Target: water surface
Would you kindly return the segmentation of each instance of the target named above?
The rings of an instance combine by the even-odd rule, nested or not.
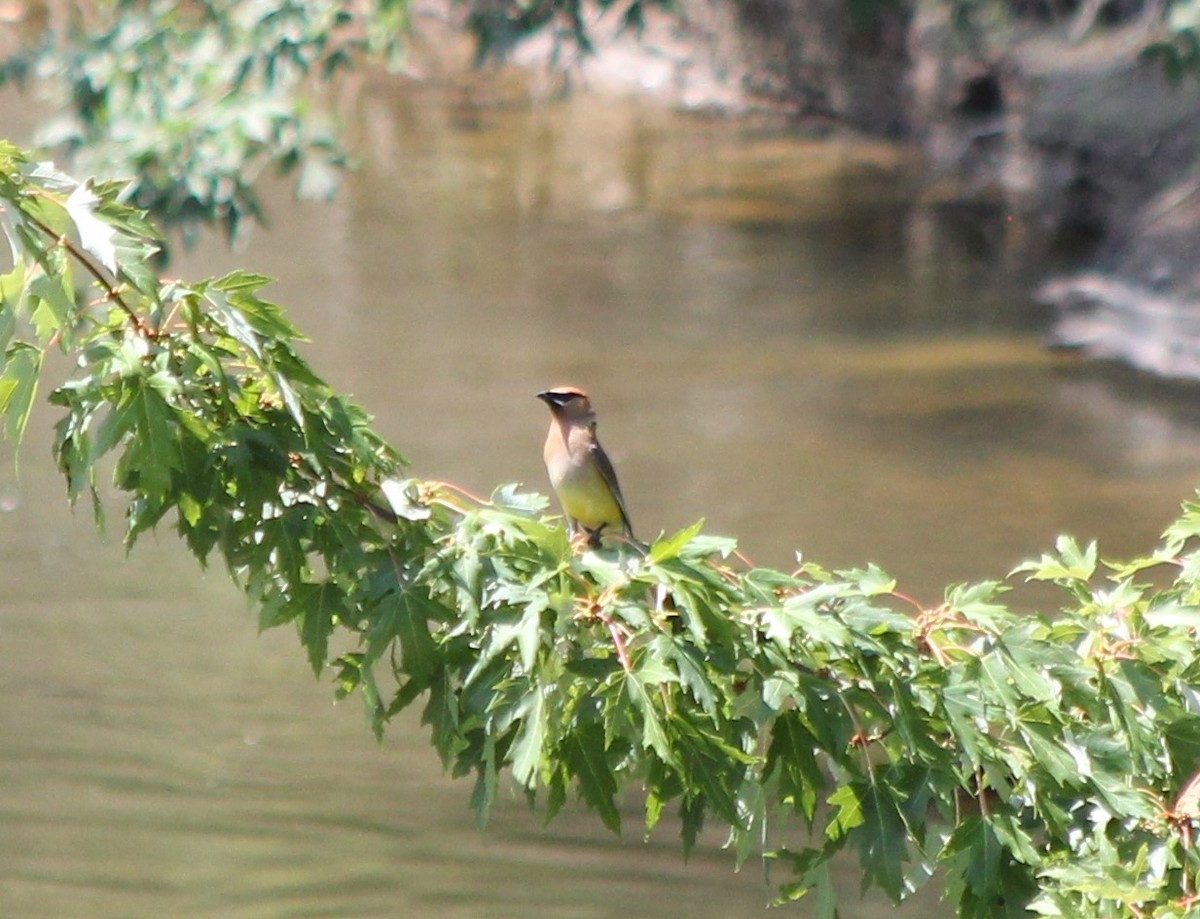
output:
[[[918,205],[912,153],[861,141],[803,138],[778,123],[679,116],[647,104],[580,96],[566,103],[481,104],[460,87],[369,84],[355,102],[363,165],[333,205],[290,205],[282,188],[271,204],[275,225],[234,255],[207,244],[171,269],[189,278],[243,266],[278,276],[273,295],[313,339],[307,356],[341,388],[354,393],[422,475],[485,491],[514,479],[544,490],[539,450],[546,414],[532,393],[568,381],[592,390],[636,527],[646,537],[705,518],[762,563],[790,566],[797,552],[830,565],[882,564],[914,595],[933,603],[946,583],[1002,575],[1065,530],[1100,540],[1108,556],[1146,549],[1194,487],[1200,456],[1200,413],[1193,394],[1046,352],[1027,292],[1048,267],[1033,233],[1001,214],[969,217]],[[36,417],[18,476],[0,471],[0,644],[0,917],[200,917],[725,917],[760,916],[770,893],[756,864],[737,874],[715,843],[683,865],[668,827],[643,844],[632,813],[625,839],[613,840],[589,814],[573,811],[547,828],[517,800],[505,801],[484,834],[467,809],[469,785],[446,780],[414,717],[401,719],[378,749],[354,703],[333,707],[328,680],[317,683],[287,630],[255,636],[254,618],[216,570],[202,577],[165,532],[125,558],[118,544],[97,542],[84,515],[71,516],[47,459],[49,414]],[[875,899],[858,907],[853,869],[844,874],[848,915],[893,915]],[[901,915],[932,912],[928,896]]]

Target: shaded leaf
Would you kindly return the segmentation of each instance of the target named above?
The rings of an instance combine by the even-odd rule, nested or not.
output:
[[[15,446],[20,444],[31,413],[39,382],[43,352],[33,346],[20,342],[13,342],[8,348],[0,378],[0,415],[4,415],[4,431],[6,439]]]

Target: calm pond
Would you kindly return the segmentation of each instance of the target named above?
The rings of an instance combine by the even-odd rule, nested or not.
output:
[[[1001,213],[969,217],[917,204],[913,155],[881,144],[797,136],[779,124],[677,115],[650,104],[579,95],[567,102],[485,105],[453,87],[370,84],[355,103],[362,164],[332,205],[291,205],[282,186],[269,203],[275,223],[236,254],[210,243],[178,260],[171,271],[198,278],[241,266],[279,277],[272,294],[312,338],[306,354],[341,389],[354,393],[421,474],[484,492],[511,480],[545,491],[539,451],[547,417],[534,392],[567,381],[590,388],[637,528],[645,537],[704,518],[761,563],[789,567],[797,550],[832,567],[879,563],[919,599],[935,603],[946,583],[1001,576],[1065,531],[1099,541],[1106,557],[1147,549],[1200,479],[1200,399],[1185,391],[1045,351],[1044,321],[1028,294],[1049,268],[1035,235]],[[333,706],[330,680],[316,681],[287,629],[256,636],[254,617],[216,569],[203,576],[165,533],[125,556],[115,536],[99,542],[84,511],[71,515],[48,457],[50,411],[35,417],[18,476],[5,455],[0,478],[0,916],[16,919],[253,919],[332,916],[563,919],[761,917],[772,892],[756,862],[736,874],[718,839],[684,865],[669,826],[643,844],[632,813],[624,840],[613,839],[581,808],[547,826],[514,797],[480,833],[468,808],[469,784],[446,779],[414,716],[401,719],[378,748],[356,703]],[[874,896],[859,904],[854,866],[846,866],[846,916],[897,915]],[[934,890],[899,915],[940,915]]]

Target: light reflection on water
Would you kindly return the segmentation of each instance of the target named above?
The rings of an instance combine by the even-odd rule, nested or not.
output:
[[[875,144],[799,139],[777,126],[675,116],[649,106],[581,98],[567,105],[477,107],[455,91],[369,87],[359,101],[365,165],[333,206],[273,204],[276,226],[235,255],[210,245],[172,268],[190,278],[241,265],[279,276],[273,295],[314,338],[308,352],[316,366],[378,416],[379,427],[413,458],[416,472],[484,490],[513,479],[543,490],[539,445],[545,417],[531,394],[551,383],[577,381],[595,393],[605,443],[617,461],[636,525],[645,536],[704,518],[764,563],[789,565],[794,547],[832,566],[878,562],[927,600],[947,582],[1002,574],[1065,529],[1102,540],[1110,555],[1146,547],[1191,489],[1200,453],[1200,423],[1190,395],[1046,354],[1024,292],[1040,276],[1035,243],[1001,220],[970,225],[913,205],[910,155]],[[469,785],[446,780],[414,717],[401,720],[378,750],[353,705],[329,706],[330,686],[314,682],[292,635],[254,635],[253,619],[217,570],[201,579],[165,533],[122,560],[120,547],[96,543],[85,517],[70,517],[48,463],[44,412],[26,450],[19,482],[0,472],[0,548],[6,560],[0,604],[0,783],[0,917],[419,916],[477,917],[758,916],[770,894],[756,865],[733,875],[730,856],[712,846],[683,866],[669,830],[642,844],[631,812],[624,842],[612,841],[589,815],[572,812],[545,829],[518,801],[503,802],[488,832],[479,833],[467,808]],[[845,874],[848,915],[892,914],[875,899],[858,908],[853,869]]]

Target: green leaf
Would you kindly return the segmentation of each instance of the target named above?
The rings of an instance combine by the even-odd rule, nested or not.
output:
[[[837,919],[836,896],[830,877],[829,860],[838,848],[828,845],[822,849],[809,848],[796,852],[783,850],[766,853],[768,859],[785,861],[791,866],[796,880],[780,885],[780,896],[770,905],[777,906],[799,899],[816,890],[815,915],[821,919]]]
[[[715,555],[721,558],[728,558],[736,549],[738,544],[735,538],[702,534],[698,534],[682,547],[680,551],[680,557],[692,560],[705,560]]]
[[[1024,720],[1019,723],[1020,734],[1024,738],[1035,758],[1036,763],[1047,772],[1053,780],[1063,787],[1077,787],[1081,784],[1083,777],[1080,773],[1078,763],[1063,743],[1061,736],[1052,724]]]
[[[1177,712],[1162,725],[1163,739],[1168,747],[1176,776],[1190,776],[1200,771],[1200,715],[1189,712]]]
[[[498,487],[491,496],[491,503],[495,508],[530,517],[543,512],[549,505],[549,501],[545,496],[535,493],[521,492],[515,483]]]
[[[11,271],[0,275],[0,358],[7,348],[10,340],[15,331],[17,315],[23,309],[26,292],[25,285],[25,264],[19,260]]]
[[[6,439],[15,446],[20,444],[31,413],[39,382],[43,353],[40,349],[21,342],[15,342],[9,345],[0,377],[0,415],[4,415],[4,430]]]
[[[684,857],[686,859],[694,849],[704,825],[707,811],[706,800],[703,795],[695,794],[684,794],[681,801],[680,810],[681,838]]]
[[[484,738],[483,751],[477,770],[477,781],[471,797],[471,807],[476,812],[478,826],[481,830],[486,828],[495,797],[498,784],[498,768],[495,738],[489,734]]]
[[[381,603],[373,618],[374,622],[367,635],[367,660],[372,661],[379,659],[391,642],[397,641],[399,645],[399,670],[408,675],[420,686],[428,686],[437,670],[437,655],[428,620],[441,618],[445,610],[429,598],[420,596],[415,590],[405,590],[387,597]]]
[[[718,692],[707,671],[705,658],[700,651],[689,643],[679,641],[662,634],[655,639],[654,646],[660,656],[673,664],[679,680],[706,713],[716,715],[719,702]]]
[[[864,823],[864,811],[858,790],[851,784],[841,786],[827,799],[827,803],[832,809],[826,829],[826,837],[835,841],[845,838],[850,832]]]
[[[665,762],[673,761],[674,755],[666,735],[661,716],[647,688],[647,680],[651,686],[658,682],[656,674],[644,671],[625,674],[624,686],[627,696],[640,717],[642,726],[641,741],[643,747],[654,750],[658,757]]]
[[[1005,606],[997,600],[998,595],[1010,589],[998,581],[984,581],[976,584],[950,586],[945,593],[946,605],[961,613],[970,620],[987,624],[994,627],[1006,621],[1011,615]]]
[[[1057,555],[1043,554],[1038,561],[1027,561],[1017,566],[1012,573],[1028,573],[1028,580],[1043,580],[1067,582],[1086,581],[1093,576],[1098,559],[1097,544],[1093,541],[1086,548],[1081,550],[1077,542],[1069,536],[1060,536],[1056,541]]]
[[[578,781],[580,792],[586,802],[597,812],[605,826],[614,833],[620,834],[621,816],[615,802],[617,783],[607,761],[603,730],[598,724],[588,724],[581,727],[564,738],[561,752],[565,762]]]
[[[447,670],[442,670],[427,686],[417,689],[428,689],[429,694],[428,701],[422,714],[421,723],[430,727],[434,746],[442,758],[443,765],[447,765],[463,744],[461,729],[461,716],[457,691]],[[401,687],[389,708],[389,714],[401,711],[416,698],[417,693],[410,688],[416,682],[410,680],[406,685]]]
[[[172,472],[181,468],[181,460],[173,431],[173,412],[159,393],[147,380],[142,382],[133,400],[133,408],[137,418],[137,453],[132,462],[139,473],[139,487],[159,501],[170,491]]]
[[[389,506],[396,515],[409,521],[419,521],[428,519],[432,513],[431,509],[420,500],[420,483],[415,479],[399,480],[389,478],[380,482],[380,488]]]
[[[781,606],[764,610],[762,614],[765,621],[767,637],[786,645],[790,644],[794,633],[798,631],[808,640],[820,644],[828,644],[835,647],[850,644],[852,637],[845,624],[825,605],[844,594],[844,586],[837,584],[815,586],[799,594],[787,598]]]
[[[523,787],[532,788],[535,784],[539,770],[542,764],[543,750],[546,736],[546,723],[545,696],[540,686],[535,686],[533,691],[529,693],[521,707],[522,723],[510,753],[513,778]]]
[[[866,570],[855,570],[843,573],[847,580],[851,581],[858,590],[866,597],[872,597],[890,594],[896,590],[896,580],[874,564],[869,564]]]
[[[315,674],[319,676],[327,663],[329,637],[333,631],[339,614],[345,603],[345,593],[334,583],[326,581],[318,585],[304,585],[293,603],[302,609],[300,635]]]
[[[976,899],[984,901],[994,901],[1002,895],[1001,882],[1001,862],[1004,851],[989,821],[976,816],[969,816],[960,822],[946,843],[940,856],[943,860],[952,859],[966,886]]]
[[[1181,629],[1200,629],[1200,607],[1171,600],[1153,606],[1142,614],[1147,625],[1156,628]]]
[[[45,345],[67,328],[73,320],[76,304],[72,276],[61,249],[56,249],[48,253],[47,261],[49,268],[40,267],[27,275],[27,290],[32,310],[31,317],[36,328],[39,342]]]
[[[876,884],[895,901],[900,899],[906,889],[903,865],[908,859],[907,844],[907,830],[895,791],[880,781],[875,781],[865,785],[859,783],[855,789],[861,808],[861,822],[854,833],[863,872],[863,888],[872,883]]]
[[[705,520],[701,519],[689,527],[681,530],[670,537],[661,537],[652,544],[647,554],[646,559],[649,564],[660,564],[665,561],[678,557],[685,546],[695,538],[703,528]]]
[[[96,206],[102,200],[94,193],[90,182],[78,185],[68,197],[65,203],[66,211],[75,224],[83,249],[95,257],[103,267],[115,274],[117,270],[116,249],[114,242],[116,231],[106,222],[96,217]]]
[[[778,781],[778,796],[781,802],[788,804],[800,812],[811,828],[818,799],[822,795],[828,781],[816,758],[818,747],[817,741],[807,729],[799,712],[788,711],[781,714],[774,723],[766,758],[765,773]]]

